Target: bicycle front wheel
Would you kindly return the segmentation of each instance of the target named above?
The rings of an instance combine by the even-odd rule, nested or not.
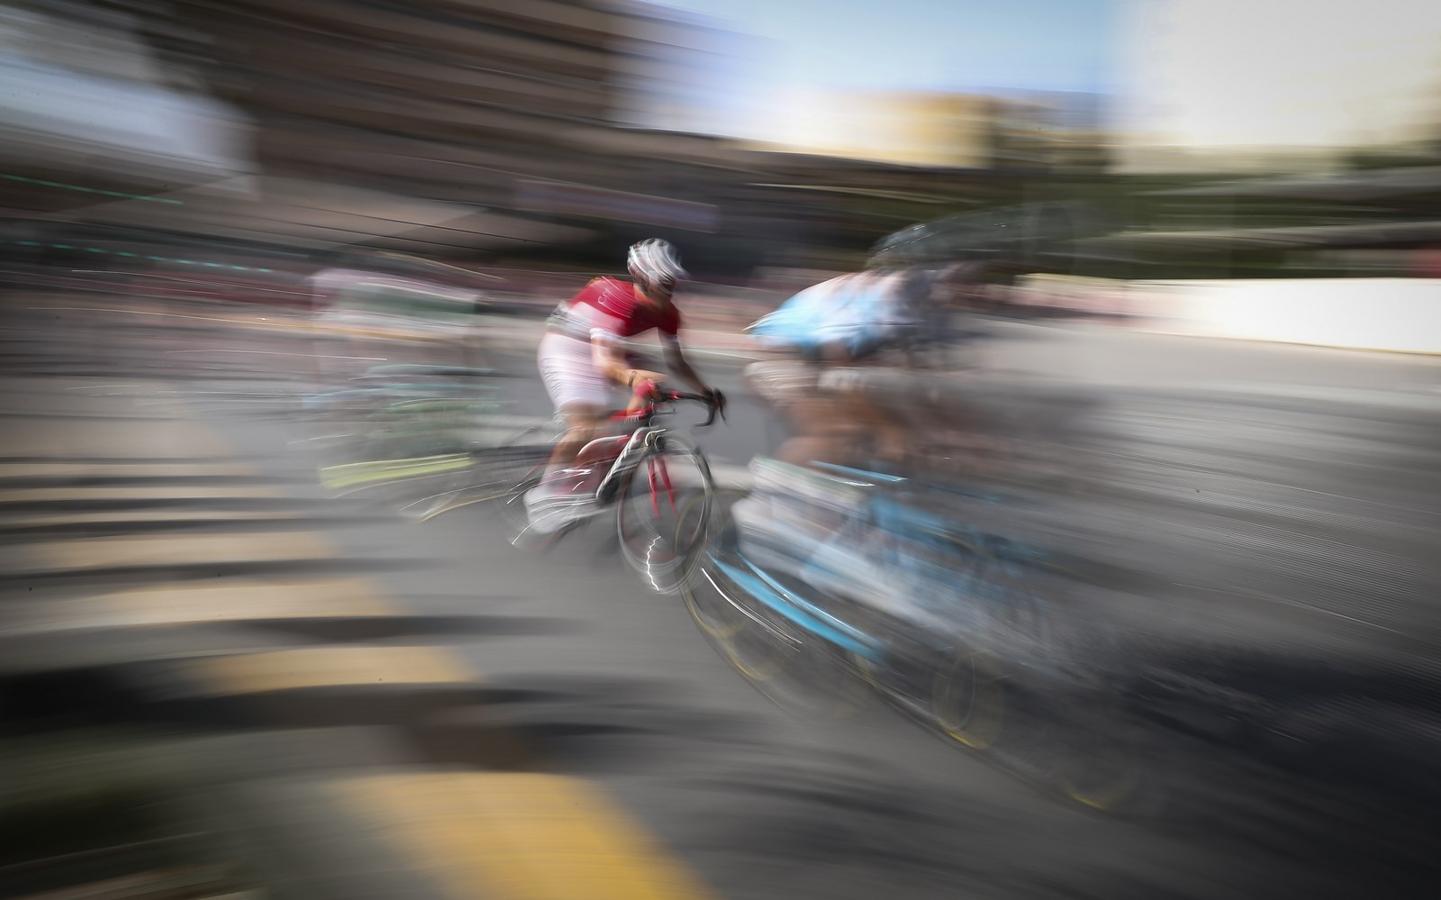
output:
[[[646,454],[624,480],[617,501],[617,530],[623,556],[653,591],[670,594],[680,589],[693,574],[705,551],[714,496],[714,486],[708,464],[702,452],[687,440],[668,434],[661,436],[659,446]]]

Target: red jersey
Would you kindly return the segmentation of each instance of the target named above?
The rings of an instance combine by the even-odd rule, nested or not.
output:
[[[662,307],[637,300],[632,284],[613,277],[600,277],[593,280],[574,297],[565,308],[564,325],[569,332],[592,339],[630,338],[653,329],[673,338],[681,328],[679,311],[672,303]]]

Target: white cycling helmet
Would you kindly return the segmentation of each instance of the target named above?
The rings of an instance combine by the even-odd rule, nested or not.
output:
[[[687,273],[681,265],[678,253],[672,244],[662,239],[650,238],[639,242],[630,247],[628,254],[628,269],[634,277],[655,284],[672,284],[687,277]]]

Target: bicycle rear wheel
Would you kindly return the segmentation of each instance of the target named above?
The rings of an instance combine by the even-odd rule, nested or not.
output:
[[[653,591],[670,594],[680,589],[693,574],[705,551],[714,499],[714,485],[708,464],[702,452],[687,440],[667,434],[661,436],[658,448],[648,452],[625,478],[617,498],[617,531],[623,556]]]

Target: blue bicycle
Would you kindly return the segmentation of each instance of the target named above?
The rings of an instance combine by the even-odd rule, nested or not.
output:
[[[748,528],[745,516],[721,531],[684,598],[693,617],[721,655],[765,696],[791,711],[849,712],[871,693],[945,737],[1095,810],[1118,810],[1133,799],[1140,785],[1128,717],[1096,661],[1095,629],[1080,628],[1056,610],[1064,580],[1040,549],[963,523],[916,500],[917,491],[903,478],[838,466],[824,466],[832,477],[811,507],[792,522],[784,509],[768,508],[757,518],[769,529]],[[806,523],[819,520],[821,537],[806,538]]]

